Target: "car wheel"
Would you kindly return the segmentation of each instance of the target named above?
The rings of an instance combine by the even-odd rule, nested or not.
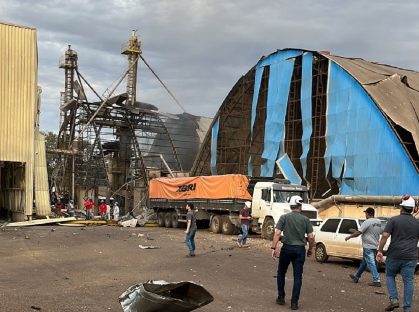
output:
[[[270,219],[265,220],[262,227],[262,238],[272,241],[275,233],[275,223],[273,219],[272,218],[268,218]]]
[[[315,254],[315,258],[317,262],[323,263],[327,262],[328,258],[327,252],[326,251],[326,247],[322,244],[318,244],[316,247]]]

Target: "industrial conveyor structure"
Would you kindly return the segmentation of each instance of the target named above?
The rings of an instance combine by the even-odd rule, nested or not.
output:
[[[78,64],[78,54],[69,46],[59,64],[65,73],[65,88],[61,95],[60,116],[60,125],[57,148],[51,151],[59,154],[61,162],[54,172],[53,177],[57,192],[66,193],[80,201],[85,195],[92,194],[116,197],[125,210],[133,208],[134,192],[137,188],[145,195],[150,176],[158,176],[182,174],[180,156],[189,152],[179,149],[171,134],[176,133],[176,120],[178,116],[160,112],[154,105],[137,101],[137,70],[138,62],[141,58],[157,78],[161,81],[145,60],[141,54],[141,44],[134,30],[128,42],[120,51],[128,57],[128,68],[113,88],[101,96],[80,72]],[[115,90],[124,80],[126,84],[126,93],[114,95]],[[86,99],[87,90],[98,98],[94,101]],[[189,137],[183,137],[183,141],[193,140],[193,133]]]

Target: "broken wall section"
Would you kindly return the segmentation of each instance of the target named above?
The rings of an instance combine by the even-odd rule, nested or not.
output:
[[[328,99],[325,161],[326,171],[331,170],[333,179],[340,182],[340,194],[389,195],[398,195],[406,193],[416,194],[419,187],[419,176],[408,155],[401,146],[397,136],[389,124],[363,87],[350,75],[336,63],[330,61],[330,67]]]

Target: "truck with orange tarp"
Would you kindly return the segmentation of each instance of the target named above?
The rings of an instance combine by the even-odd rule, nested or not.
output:
[[[276,180],[272,178],[250,178],[246,176],[237,174],[224,175],[170,178],[155,178],[150,181],[149,186],[148,206],[156,212],[158,220],[160,226],[171,227],[179,227],[182,222],[186,222],[186,203],[193,203],[195,208],[197,220],[208,225],[213,233],[233,234],[237,233],[240,227],[239,213],[246,201],[252,201],[252,222],[251,227],[254,232],[261,233],[264,238],[272,239],[275,225],[281,215],[290,211],[287,199],[293,195],[300,195],[307,203],[308,197],[308,192],[305,186],[291,184],[286,180]],[[303,204],[303,213],[313,220],[317,220],[317,210],[311,205]]]

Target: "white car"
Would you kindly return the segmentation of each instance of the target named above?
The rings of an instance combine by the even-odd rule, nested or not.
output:
[[[345,238],[352,233],[359,230],[361,225],[366,219],[352,218],[344,218],[331,218],[324,220],[315,233],[316,246],[315,259],[319,262],[326,262],[330,256],[331,256],[354,260],[362,260],[363,254],[361,236],[355,237],[345,242]],[[382,228],[383,230],[388,219],[388,218],[379,218],[382,223]],[[384,253],[386,253],[390,240],[389,238],[384,248]]]

